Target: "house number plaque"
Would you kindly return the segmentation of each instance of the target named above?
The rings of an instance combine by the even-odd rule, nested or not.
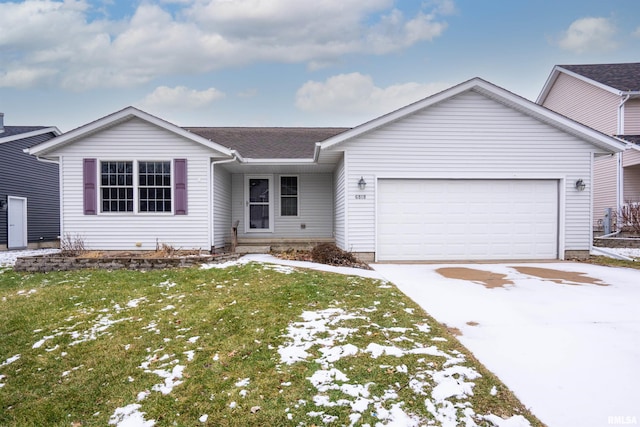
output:
[[[357,194],[356,196],[355,194],[355,199],[359,200],[366,199],[366,195],[364,194]]]

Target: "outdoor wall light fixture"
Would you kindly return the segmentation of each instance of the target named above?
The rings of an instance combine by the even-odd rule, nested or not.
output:
[[[7,210],[7,204],[6,200],[0,200],[0,210],[5,211]]]
[[[584,191],[586,187],[586,185],[582,179],[578,179],[575,184],[575,188],[579,191]]]
[[[360,190],[364,190],[367,184],[363,177],[361,176],[360,180],[359,180],[357,185]]]

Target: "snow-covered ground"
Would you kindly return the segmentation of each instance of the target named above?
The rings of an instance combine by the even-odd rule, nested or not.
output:
[[[329,266],[307,262],[282,260],[268,255],[246,255],[239,262],[253,261],[283,265],[278,271],[287,274],[294,266],[374,278],[388,279],[438,320],[461,331],[460,341],[508,386],[532,412],[550,427],[578,426],[593,427],[617,424],[631,425],[640,423],[640,409],[638,389],[640,382],[640,315],[637,305],[640,300],[640,271],[569,262],[526,264],[518,263],[498,264],[408,265],[374,264],[375,271]],[[114,411],[111,423],[119,425],[147,426],[137,403]],[[477,280],[448,277],[437,271],[442,268],[463,268],[492,273],[489,280],[501,286],[485,286]],[[13,264],[16,257],[48,252],[41,250],[0,252],[0,266]],[[173,370],[167,377],[176,383],[182,379]],[[626,256],[640,257],[640,251],[623,250]],[[568,275],[545,277],[545,273],[554,270]],[[206,265],[202,268],[226,267],[235,263]],[[496,420],[495,425],[503,425],[504,420]],[[160,377],[165,378],[164,372],[157,371]],[[140,417],[139,423],[131,421]]]
[[[640,271],[569,262],[526,264],[413,265],[373,264],[375,271],[326,266],[307,262],[285,261],[266,255],[243,256],[243,262],[254,261],[269,262],[336,272],[388,279],[439,321],[462,331],[460,341],[510,388],[531,411],[550,427],[580,426],[595,427],[617,424],[640,424],[640,409],[638,389],[640,380],[640,311],[637,307],[640,296]],[[443,267],[463,267],[490,272],[512,284],[491,288],[466,280],[447,278],[435,271]],[[578,281],[543,278],[516,271],[513,266],[529,267],[567,272]],[[640,250],[623,249],[625,256],[640,257]]]
[[[37,249],[35,250],[20,250],[0,251],[0,267],[4,267],[13,266],[17,258],[20,257],[40,255],[59,252],[59,249]]]
[[[438,320],[461,331],[460,340],[483,364],[498,376],[539,419],[551,427],[564,426],[598,427],[616,424],[640,424],[640,309],[640,270],[606,267],[581,263],[559,262],[534,264],[522,263],[493,264],[405,265],[377,264],[372,266]],[[484,278],[485,284],[471,277]]]

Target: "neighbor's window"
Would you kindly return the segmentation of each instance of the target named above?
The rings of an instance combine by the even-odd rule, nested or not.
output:
[[[171,212],[171,163],[168,161],[140,161],[138,164],[139,188],[138,186],[139,206],[139,212]]]
[[[281,207],[280,212],[281,216],[298,216],[298,177],[294,176],[282,176],[280,179],[280,189]]]
[[[129,161],[106,161],[101,163],[101,184],[102,212],[133,212],[134,189],[133,184],[133,162]]]

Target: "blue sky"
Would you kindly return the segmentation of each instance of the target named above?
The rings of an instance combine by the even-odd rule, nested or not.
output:
[[[0,0],[0,111],[5,113],[5,125],[53,125],[65,132],[132,104],[181,126],[354,126],[473,77],[480,77],[534,101],[555,64],[640,62],[640,0],[427,0],[423,1],[379,0],[155,0],[136,1],[112,0],[53,0],[9,2]]]

